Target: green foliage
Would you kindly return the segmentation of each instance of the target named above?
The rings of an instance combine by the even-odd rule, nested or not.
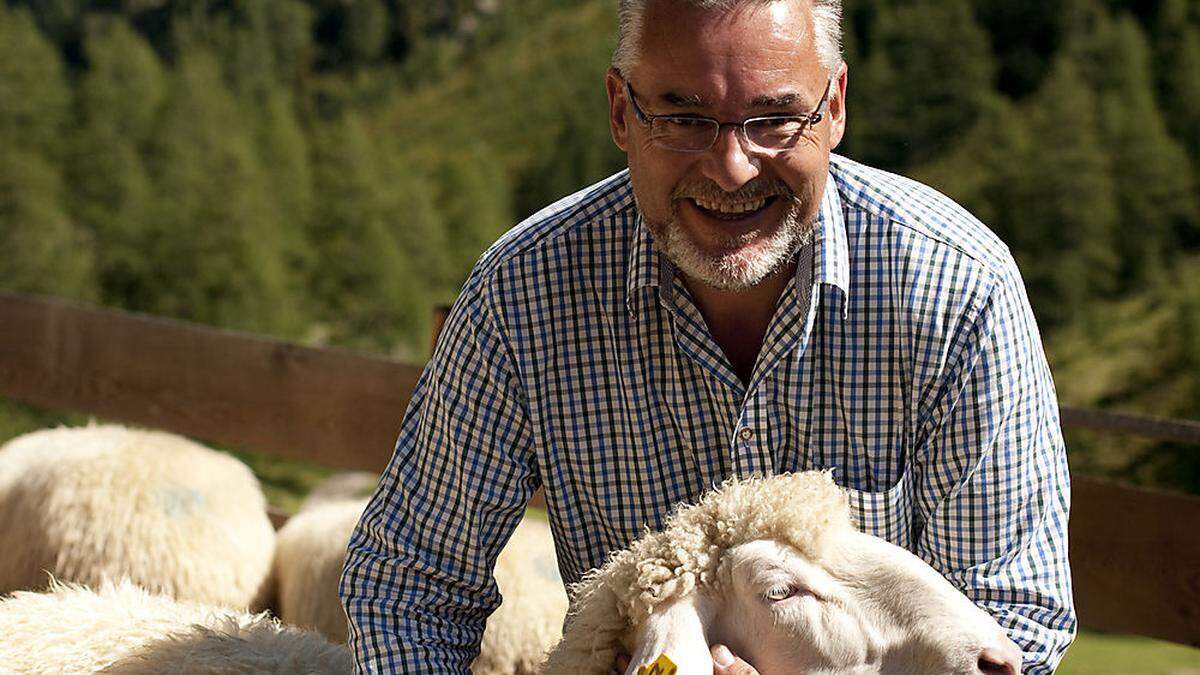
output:
[[[409,225],[406,219],[431,211],[411,185],[389,186],[380,179],[372,143],[356,114],[347,113],[323,126],[314,140],[314,169],[316,192],[314,215],[309,224],[308,241],[323,254],[309,280],[309,296],[315,306],[316,317],[323,323],[330,342],[389,350],[401,337],[417,335],[424,319],[418,311],[426,280],[416,272],[418,265],[404,250],[398,236],[398,230]],[[393,200],[397,193],[413,198],[411,202]]]
[[[1007,242],[1015,242],[1030,235],[1023,190],[1029,189],[1027,175],[1028,162],[1034,161],[1035,151],[1026,112],[1003,98],[994,97],[982,110],[978,121],[949,152],[912,172],[914,177],[950,195]]]
[[[141,156],[153,135],[155,121],[166,92],[165,74],[153,51],[123,20],[107,19],[92,21],[83,47],[90,66],[78,84],[78,126],[69,148],[66,174],[70,185],[70,211],[74,219],[94,238],[96,249],[99,296],[106,303],[129,307],[149,306],[148,288],[138,280],[146,274],[145,239],[151,228],[153,190]]]
[[[1175,260],[1152,291],[1120,299],[1092,301],[1086,318],[1064,327],[1047,337],[1047,350],[1063,404],[1084,407],[1108,408],[1166,417],[1200,419],[1200,282],[1200,260],[1190,257]],[[1200,494],[1200,457],[1189,449],[1138,438],[1075,431],[1067,435],[1074,470],[1105,475],[1143,484],[1169,487]]]
[[[1188,18],[1188,0],[1163,0],[1153,32],[1155,51],[1155,67],[1157,90],[1168,128],[1190,154],[1194,166],[1200,166],[1200,116],[1196,113],[1200,102],[1200,17]],[[1190,2],[1192,11],[1198,14],[1197,3]]]
[[[1095,96],[1079,75],[1079,68],[1072,58],[1063,56],[1024,111],[1034,143],[1024,158],[1014,207],[1019,209],[1019,221],[1013,224],[1008,242],[1025,276],[1031,295],[1039,299],[1034,309],[1051,324],[1076,317],[1088,300],[1103,296],[1114,289],[1119,260],[1115,239],[1119,214],[1110,161],[1101,142]]]
[[[978,23],[987,28],[998,65],[997,86],[1000,92],[1009,97],[1023,97],[1030,94],[1040,86],[1043,77],[1049,71],[1055,50],[1058,46],[1063,0],[1041,0],[1034,2],[1015,2],[1011,0],[971,0]]]
[[[356,62],[372,62],[381,57],[386,46],[388,37],[388,28],[387,11],[380,0],[350,0],[343,10],[343,23],[340,39],[342,50]]]
[[[449,284],[452,288],[465,281],[466,272],[485,249],[513,224],[514,216],[511,201],[511,187],[501,164],[492,149],[482,143],[451,152],[431,153],[427,159],[435,169],[431,184],[435,193],[435,208],[444,218],[447,259],[446,264],[451,276]]]
[[[890,169],[903,169],[936,157],[974,125],[992,93],[995,66],[986,34],[975,21],[966,3],[916,0],[909,3],[881,7],[864,71],[863,87],[850,86],[848,106],[855,135],[852,144],[855,153],[867,162]]]
[[[263,199],[267,183],[250,134],[232,95],[222,82],[216,60],[202,50],[183,55],[175,73],[148,159],[158,200],[154,207],[151,229],[145,237],[145,256],[151,263],[144,281],[149,305],[138,309],[197,321],[251,330],[293,333],[299,328],[293,325],[284,252],[286,248],[279,215],[270,200]]]
[[[56,169],[38,155],[16,148],[0,153],[0,252],[0,287],[18,291],[57,295],[86,300],[93,299],[95,295],[94,262],[89,237],[72,223],[62,209],[62,186]]]
[[[57,294],[82,299],[95,298],[94,260],[90,238],[70,220],[64,207],[65,195],[58,163],[62,150],[61,137],[68,111],[69,95],[58,56],[52,45],[40,34],[28,10],[0,7],[0,251],[0,287],[21,291]]]
[[[68,113],[70,92],[66,85],[59,56],[54,47],[38,30],[31,15],[25,9],[9,9],[0,4],[0,149],[25,148],[49,158],[58,157],[62,129]]]
[[[1112,162],[1115,193],[1121,223],[1137,227],[1138,237],[1130,239],[1123,251],[1129,276],[1142,281],[1161,270],[1168,257],[1167,252],[1175,249],[1183,236],[1200,226],[1200,211],[1193,188],[1195,184],[1187,155],[1169,135],[1154,96],[1148,45],[1141,30],[1131,17],[1125,16],[1114,22],[1100,21],[1094,34],[1079,38],[1090,42],[1091,77],[1099,94],[1100,129]],[[1096,63],[1109,64],[1097,68]]]
[[[611,0],[527,0],[494,3],[471,0],[0,0],[0,243],[9,254],[0,263],[0,286],[95,299],[110,305],[320,342],[423,356],[431,305],[450,300],[478,254],[518,219],[624,166],[624,157],[609,139],[603,82],[616,28]],[[1053,0],[1046,2],[895,0],[845,0],[846,51],[850,66],[849,132],[840,151],[870,163],[913,174],[955,197],[1001,235],[1015,253],[1054,353],[1060,387],[1067,401],[1200,418],[1200,300],[1177,289],[1199,285],[1200,163],[1200,4],[1186,0]],[[1195,468],[1166,446],[1071,438],[1078,466],[1187,488]]]

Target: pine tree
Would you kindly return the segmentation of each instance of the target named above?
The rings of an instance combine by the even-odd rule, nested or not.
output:
[[[100,296],[104,303],[126,307],[145,307],[154,291],[145,284],[156,261],[146,258],[143,241],[151,229],[152,186],[143,159],[166,91],[165,76],[153,50],[120,18],[91,21],[83,44],[88,67],[78,82],[78,130],[72,139],[67,175],[71,189],[70,210],[76,220],[91,233],[96,243]]]
[[[1029,122],[1029,135],[1037,142],[1030,145],[1018,185],[1020,197],[1012,203],[1020,205],[1020,218],[1014,223],[1010,245],[1022,267],[1036,311],[1049,325],[1076,316],[1088,299],[1112,292],[1119,262],[1115,239],[1119,215],[1109,160],[1103,149],[1096,111],[1096,98],[1070,57],[1061,56],[1039,92],[1023,106],[1024,116]]]
[[[194,49],[181,55],[152,147],[149,164],[155,179],[154,229],[146,239],[147,255],[157,264],[146,284],[154,293],[149,311],[219,325],[279,334],[294,334],[301,326],[290,294],[283,232],[268,193],[268,184],[257,159],[252,135],[245,127],[235,99],[221,80],[219,66],[210,53]]]
[[[339,42],[343,53],[349,58],[352,63],[365,64],[375,61],[382,55],[389,36],[389,18],[387,10],[380,0],[349,0],[342,11],[342,29]]]
[[[995,96],[984,109],[976,125],[942,157],[915,170],[911,176],[944,192],[966,208],[1006,242],[1020,242],[1023,228],[1028,228],[1020,186],[1026,169],[1026,162],[1033,156],[1028,121],[1021,110],[1005,99]]]
[[[62,131],[69,111],[70,95],[64,76],[61,61],[55,48],[43,35],[27,10],[7,8],[0,3],[0,148],[8,149],[21,148],[37,152],[54,161],[60,156]]]
[[[43,36],[26,9],[10,9],[0,3],[0,252],[0,287],[27,292],[48,293],[89,300],[94,297],[94,256],[90,238],[70,220],[64,209],[62,181],[58,163],[62,150],[61,138],[70,100],[57,52]]]
[[[25,292],[56,295],[91,301],[95,296],[94,263],[90,238],[70,221],[60,206],[62,197],[61,183],[57,170],[41,157],[26,150],[13,149],[0,153],[0,252],[0,288]]]
[[[1189,153],[1194,167],[1200,167],[1200,65],[1200,18],[1188,21],[1188,0],[1163,0],[1154,28],[1155,62],[1154,71],[1157,75],[1158,95],[1169,130]],[[1194,10],[1197,3],[1191,2]]]
[[[338,344],[388,349],[403,341],[415,343],[422,331],[430,304],[425,301],[425,282],[415,271],[415,265],[398,242],[390,223],[406,219],[411,211],[400,204],[397,211],[389,208],[370,142],[356,114],[348,112],[318,126],[313,140],[315,189],[314,213],[308,228],[308,241],[319,256],[309,282],[309,296],[315,305],[315,315],[325,325],[331,341]]]
[[[385,139],[375,138],[371,142],[382,151],[375,156],[375,170],[381,180],[379,195],[382,202],[385,226],[411,265],[415,279],[420,279],[428,302],[444,301],[457,288],[452,288],[446,227],[442,215],[435,206],[435,189],[424,163],[413,161],[412,155],[393,145],[388,152]],[[422,326],[426,316],[420,318]]]
[[[979,24],[987,29],[998,64],[997,86],[1000,93],[1012,98],[1022,98],[1036,90],[1045,74],[1049,71],[1054,51],[1060,39],[1063,0],[1041,0],[1037,2],[1014,2],[1010,0],[970,0]]]
[[[298,0],[273,0],[269,2],[254,0],[233,0],[227,17],[216,28],[209,31],[211,37],[208,43],[223,59],[227,81],[240,98],[257,103],[276,90],[293,91],[301,86],[313,63],[313,12]]]
[[[1200,228],[1200,207],[1197,203],[1190,163],[1183,149],[1170,137],[1154,96],[1148,44],[1133,17],[1123,16],[1096,37],[1099,42],[1097,49],[1106,67],[1098,71],[1102,135],[1111,157],[1121,226],[1124,256],[1132,277],[1143,281],[1149,275],[1162,273],[1169,251],[1173,251],[1184,237]]]
[[[454,287],[462,283],[479,255],[506,230],[514,224],[514,217],[511,201],[511,188],[502,166],[491,149],[482,142],[459,151],[451,153],[436,153],[441,159],[429,158],[436,166],[432,183],[436,194],[435,205],[444,222],[449,278],[449,286]]]
[[[900,170],[936,157],[975,124],[993,89],[995,66],[986,33],[977,25],[967,4],[918,0],[884,9],[878,18],[864,85],[859,86],[849,109],[862,123],[855,144],[856,153],[866,162]]]

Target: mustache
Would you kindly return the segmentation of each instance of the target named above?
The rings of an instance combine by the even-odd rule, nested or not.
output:
[[[788,185],[779,179],[756,179],[731,192],[724,190],[714,182],[707,180],[692,181],[678,185],[672,194],[672,200],[687,199],[702,199],[708,201],[726,203],[736,203],[775,196],[794,197],[794,193]]]

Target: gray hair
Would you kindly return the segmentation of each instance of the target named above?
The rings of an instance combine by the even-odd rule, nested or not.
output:
[[[816,52],[822,65],[832,74],[842,64],[841,0],[811,0]],[[620,73],[628,73],[638,58],[638,41],[641,35],[644,11],[648,0],[619,0],[617,45],[610,64]],[[766,4],[778,0],[674,0],[703,9],[729,11],[741,5],[751,3]]]

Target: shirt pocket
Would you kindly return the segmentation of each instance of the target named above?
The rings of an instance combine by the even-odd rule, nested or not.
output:
[[[847,493],[852,519],[861,531],[884,539],[894,544],[912,550],[913,494],[911,472],[907,467],[894,484],[881,490],[865,490],[842,486]]]

